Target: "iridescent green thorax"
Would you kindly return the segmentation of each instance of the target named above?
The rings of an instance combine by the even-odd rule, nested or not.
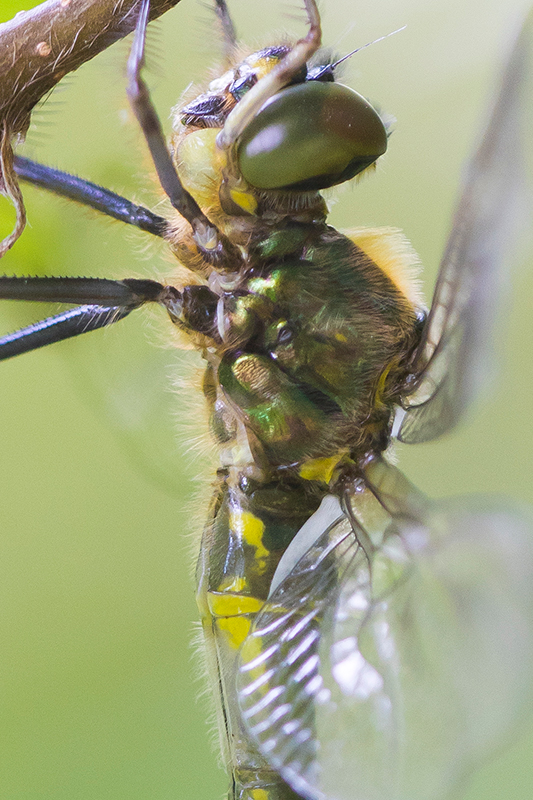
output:
[[[356,459],[369,450],[382,450],[388,439],[387,418],[394,384],[416,339],[414,308],[379,267],[347,237],[326,226],[311,236],[308,229],[305,244],[295,251],[276,258],[276,242],[265,240],[256,249],[273,253],[273,258],[259,259],[234,294],[224,297],[225,330],[217,376],[222,392],[243,421],[263,456],[273,466],[330,456],[344,448]],[[385,407],[383,430],[374,430],[375,412],[382,415]],[[379,381],[386,372],[386,383]]]

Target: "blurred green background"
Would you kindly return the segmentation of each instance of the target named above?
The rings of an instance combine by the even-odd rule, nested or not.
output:
[[[222,796],[227,783],[210,745],[207,703],[191,643],[196,617],[191,571],[191,536],[197,532],[209,497],[209,454],[195,446],[189,405],[164,388],[178,356],[160,345],[168,323],[139,315],[113,328],[2,364],[0,381],[0,683],[0,798],[7,800],[170,800],[176,798],[211,800]],[[346,81],[398,119],[388,153],[373,177],[340,191],[330,219],[337,227],[388,225],[403,228],[422,257],[428,298],[442,251],[463,162],[473,144],[510,37],[528,0],[382,0],[375,2],[323,0],[324,40],[342,54],[407,23],[407,30],[364,51],[349,62]],[[438,444],[401,449],[400,464],[419,486],[436,497],[474,492],[499,493],[533,504],[532,470],[533,320],[533,269],[510,278],[497,329],[498,366],[495,378],[462,428]],[[89,178],[148,205],[157,201],[146,173],[147,159],[124,95],[124,68],[128,46],[123,41],[68,78],[38,110],[24,152],[30,156]],[[101,275],[110,277],[171,276],[171,261],[157,241],[48,195],[27,188],[29,228],[2,265],[5,273]],[[205,3],[186,0],[151,27],[148,78],[166,128],[169,110],[191,80],[200,79],[219,52],[211,14]],[[533,737],[525,735],[482,770],[464,790],[467,800],[529,800],[533,794]],[[230,4],[243,40],[262,45],[272,31],[300,31],[295,3],[235,0]],[[2,306],[1,331],[38,317],[39,310]],[[1,0],[0,22],[33,4]],[[0,234],[9,231],[14,216],[4,200],[0,206]],[[154,397],[162,400],[144,423]]]

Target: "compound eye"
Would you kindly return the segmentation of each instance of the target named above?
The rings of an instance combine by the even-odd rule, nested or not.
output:
[[[248,184],[259,189],[277,189],[302,191],[323,189],[350,179],[366,168],[385,152],[387,145],[387,132],[377,112],[361,95],[344,85],[326,82],[311,81],[306,83],[286,88],[268,100],[245,130],[237,144],[237,157],[241,174]]]

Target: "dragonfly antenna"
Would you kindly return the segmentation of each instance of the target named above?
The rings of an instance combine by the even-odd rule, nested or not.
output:
[[[332,70],[358,52],[387,38],[406,29],[407,25],[404,26],[363,45],[355,49],[331,65]]]

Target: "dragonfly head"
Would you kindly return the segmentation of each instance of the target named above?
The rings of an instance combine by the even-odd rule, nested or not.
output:
[[[295,72],[287,85],[267,98],[237,131],[233,130],[234,140],[225,148],[220,146],[220,133],[231,139],[226,133],[242,103],[247,103],[250,90],[269,79],[272,72],[292,49],[287,45],[276,45],[253,53],[209,84],[208,89],[176,111],[174,149],[180,176],[191,193],[203,204],[212,207],[218,200],[226,214],[259,216],[275,207],[301,210],[317,203],[318,192],[351,179],[373,165],[386,150],[388,136],[387,125],[369,102],[354,90],[336,81],[335,63],[320,50],[308,64]]]

